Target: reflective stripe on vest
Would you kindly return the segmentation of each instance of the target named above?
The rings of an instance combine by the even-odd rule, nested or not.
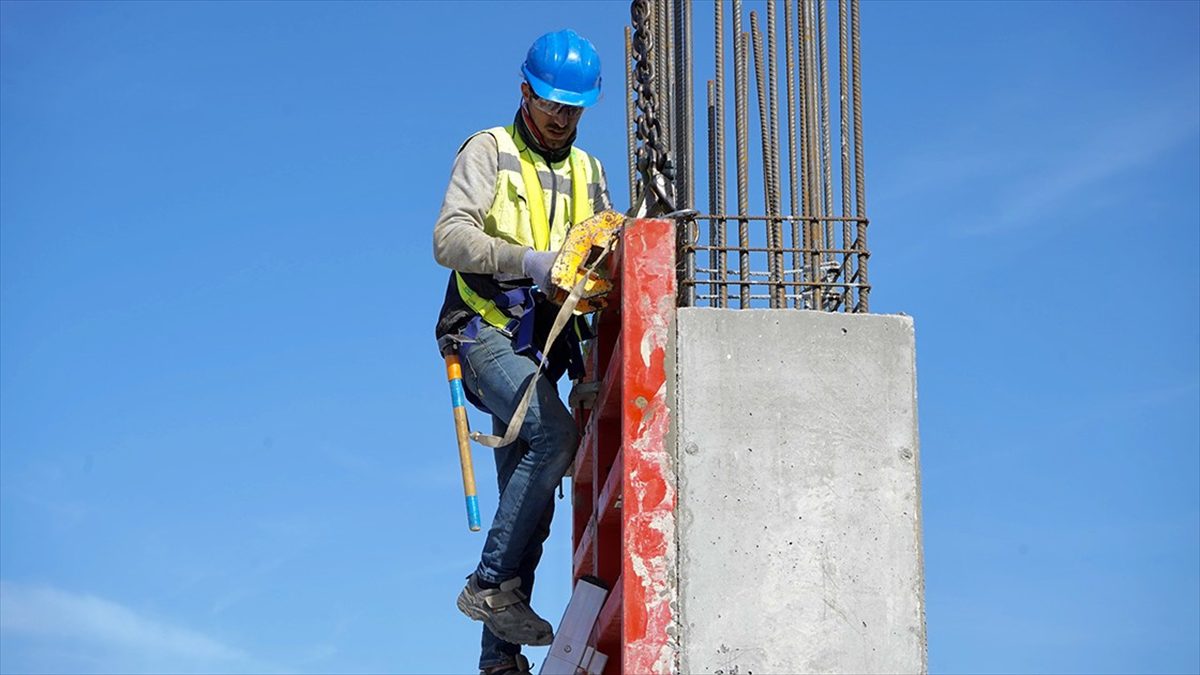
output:
[[[547,174],[553,172],[560,181],[568,178],[537,158],[520,137],[512,125],[485,130],[496,140],[498,153],[498,171],[494,201],[484,220],[484,231],[492,236],[539,251],[557,250],[561,247],[570,225],[581,222],[594,214],[590,188],[599,181],[598,172],[593,173],[592,167],[597,166],[585,152],[573,147],[566,164],[571,184],[569,211],[557,203],[555,223],[548,222],[545,200],[551,198],[561,201],[565,196],[558,190],[548,195],[538,176],[543,166]],[[467,285],[460,274],[456,274],[457,287],[463,302],[493,327],[505,329],[512,320],[490,299],[482,297]],[[519,165],[519,172],[512,169]]]

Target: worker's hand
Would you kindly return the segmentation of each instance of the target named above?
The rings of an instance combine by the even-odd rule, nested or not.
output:
[[[557,257],[557,252],[540,252],[531,249],[525,252],[522,265],[524,274],[534,281],[536,285],[544,291],[548,292],[551,287],[551,270]]]

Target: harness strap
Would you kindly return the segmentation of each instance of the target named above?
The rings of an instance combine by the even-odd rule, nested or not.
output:
[[[515,315],[519,315],[527,311],[527,308],[532,306],[532,296],[531,289],[527,287],[517,287],[497,294],[492,300],[499,309],[511,310],[508,314]]]
[[[495,301],[483,297],[474,291],[466,282],[461,273],[455,272],[456,282],[460,296],[466,304],[489,324],[498,329],[510,332],[508,328],[511,318],[499,309]]]

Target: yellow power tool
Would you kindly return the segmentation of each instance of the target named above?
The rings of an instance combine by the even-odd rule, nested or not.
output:
[[[594,265],[607,249],[614,248],[627,217],[614,210],[605,210],[580,223],[573,225],[569,231],[551,270],[551,282],[555,288],[551,300],[557,304],[562,305],[579,282],[588,274],[588,277],[579,300],[574,309],[574,314],[581,315],[596,312],[607,305],[605,297],[612,290],[613,285],[606,268]],[[596,267],[589,275],[588,269]]]

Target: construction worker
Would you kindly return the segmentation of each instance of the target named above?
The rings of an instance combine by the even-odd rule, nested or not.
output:
[[[558,309],[541,291],[550,287],[550,270],[569,227],[610,206],[602,165],[573,144],[583,110],[597,102],[601,90],[600,61],[592,44],[571,29],[544,34],[532,44],[523,63],[520,106],[511,125],[476,132],[459,149],[433,236],[436,262],[452,270],[436,330],[440,349],[458,351],[468,400],[492,416],[494,434],[503,435],[527,383],[532,380],[542,349],[549,349],[549,360],[515,443],[494,450],[501,496],[479,560],[456,604],[467,617],[484,622],[479,668],[488,675],[529,672],[529,661],[520,654],[521,645],[548,645],[552,639],[552,628],[529,604],[535,574],[554,511],[553,493],[573,461],[579,437],[573,417],[558,395],[555,382],[568,370],[574,380],[583,374],[579,342],[588,337],[586,324],[578,320],[552,345],[543,345]]]

